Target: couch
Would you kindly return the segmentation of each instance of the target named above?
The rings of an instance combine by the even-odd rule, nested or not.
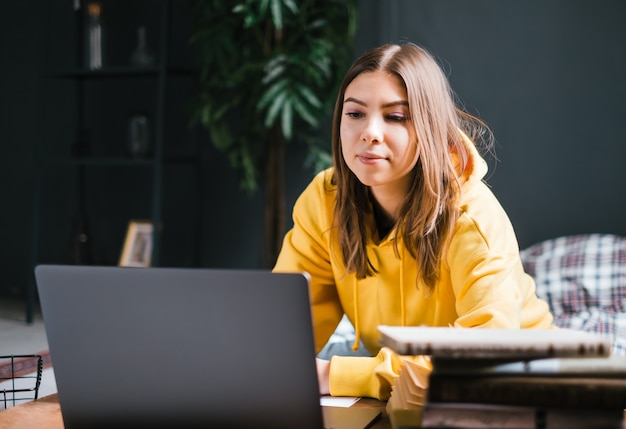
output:
[[[613,354],[626,355],[626,237],[609,234],[581,234],[549,239],[533,245],[521,251],[522,261],[527,272],[534,277],[537,287],[537,295],[547,301],[555,318],[555,324],[560,327],[594,332],[611,338]]]

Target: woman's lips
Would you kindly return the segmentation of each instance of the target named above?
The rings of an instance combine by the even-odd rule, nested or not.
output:
[[[367,153],[361,153],[357,155],[357,157],[362,164],[376,164],[386,159],[385,157],[379,155]]]

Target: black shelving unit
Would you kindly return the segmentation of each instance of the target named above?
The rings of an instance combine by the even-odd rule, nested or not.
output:
[[[151,84],[154,88],[151,96],[155,96],[151,117],[151,152],[149,156],[134,158],[121,153],[85,152],[80,147],[72,153],[51,154],[45,152],[46,138],[42,138],[35,155],[35,170],[33,197],[33,217],[32,268],[41,263],[56,263],[40,258],[41,237],[45,215],[42,211],[43,184],[48,173],[53,170],[75,171],[77,205],[79,210],[84,210],[85,194],[89,192],[86,176],[95,170],[135,171],[149,177],[149,205],[143,213],[149,213],[147,217],[130,214],[127,219],[148,217],[154,227],[152,242],[151,266],[159,266],[162,262],[162,230],[164,205],[164,170],[167,165],[186,165],[195,169],[197,192],[201,191],[200,146],[196,143],[191,154],[166,156],[166,126],[168,106],[168,86],[172,78],[190,78],[194,75],[191,68],[170,65],[172,0],[160,0],[149,3],[153,7],[159,6],[157,56],[155,64],[146,66],[108,64],[97,70],[89,70],[82,67],[81,55],[82,45],[82,26],[80,9],[90,1],[75,0],[75,13],[74,20],[76,31],[75,46],[77,67],[45,72],[45,80],[66,81],[75,87],[75,126],[76,141],[80,142],[86,135],[86,111],[89,103],[86,87],[95,83],[114,86],[124,82]],[[35,280],[33,276],[26,293],[26,317],[28,324],[33,322],[36,296]],[[201,204],[197,204],[195,216],[197,237],[201,237]],[[199,263],[200,243],[195,243],[194,265]],[[106,10],[107,4],[116,0],[99,0]],[[111,261],[95,261],[99,265],[115,264]],[[60,252],[67,249],[67,243],[59,243]],[[59,194],[69,194],[67,189],[59,189]],[[126,140],[125,133],[117,139]],[[118,10],[122,3],[117,0]],[[125,0],[129,2],[136,2],[141,0]],[[81,260],[66,263],[81,263]],[[181,133],[189,131],[182,128]]]

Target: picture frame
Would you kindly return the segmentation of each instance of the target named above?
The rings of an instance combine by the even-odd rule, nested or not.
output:
[[[123,247],[118,265],[122,267],[150,267],[152,254],[153,242],[153,232],[154,230],[152,222],[145,220],[130,220],[128,225]]]

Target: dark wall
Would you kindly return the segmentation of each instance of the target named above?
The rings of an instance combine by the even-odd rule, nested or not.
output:
[[[34,146],[40,128],[36,125],[39,114],[39,70],[43,36],[41,31],[42,13],[37,6],[41,6],[34,2],[1,2],[0,7],[0,188],[0,280],[0,293],[18,294],[24,286],[30,265],[29,252],[31,241],[31,205],[32,173]]]
[[[558,235],[592,232],[609,232],[626,235],[626,227],[621,219],[625,204],[619,193],[626,181],[626,170],[621,166],[624,155],[626,76],[626,4],[618,0],[531,0],[522,2],[513,0],[361,0],[360,20],[354,55],[382,42],[410,40],[425,46],[443,61],[453,86],[469,111],[483,117],[495,132],[497,161],[488,157],[491,168],[488,180],[513,221],[522,247]],[[59,2],[35,0],[28,2],[1,2],[0,7],[0,140],[2,197],[0,215],[0,273],[0,295],[20,295],[31,278],[34,202],[32,196],[35,146],[42,141],[67,142],[76,120],[74,88],[67,82],[51,82],[44,75],[51,62],[73,62],[72,27],[64,24]],[[238,191],[236,178],[224,156],[211,147],[203,130],[185,128],[184,104],[194,85],[186,81],[179,84],[168,107],[180,131],[167,136],[182,150],[200,145],[202,163],[200,189],[195,175],[179,169],[168,172],[165,213],[184,228],[164,241],[167,265],[221,267],[258,267],[263,214],[260,194],[249,197]],[[146,201],[139,179],[110,172],[92,180],[99,194],[90,204],[94,215],[106,214],[111,221],[93,227],[101,237],[97,251],[105,261],[115,259],[121,247],[127,215],[125,208],[137,206],[137,217]],[[38,212],[45,228],[42,253],[50,260],[62,262],[69,234],[76,203],[75,173],[52,169],[44,183],[48,191]],[[293,144],[288,155],[288,207],[310,179],[314,171],[302,167],[304,152]],[[180,32],[176,47],[177,62],[191,62],[185,34],[189,33],[190,18],[182,5],[176,12],[175,23]],[[140,90],[131,85],[126,103],[112,100],[118,96],[100,87],[94,89],[102,104],[91,107],[91,116],[121,104],[121,116]],[[96,133],[96,139],[116,129],[111,123]],[[197,238],[202,246],[199,259],[195,259],[192,249]],[[116,183],[138,183],[127,187],[107,188]],[[113,204],[109,198],[113,192],[123,203]],[[192,221],[198,212],[202,220],[197,227]],[[56,29],[50,35],[48,23]]]
[[[625,155],[626,113],[626,3],[619,0],[600,1],[578,0],[517,1],[511,0],[392,0],[386,3],[368,0],[361,3],[368,11],[368,18],[383,17],[376,25],[368,26],[361,22],[358,50],[380,43],[409,40],[424,46],[441,60],[454,88],[470,113],[479,114],[491,127],[495,135],[497,162],[490,158],[491,170],[488,181],[510,216],[517,231],[520,246],[525,247],[538,241],[567,234],[602,232],[626,235],[626,224],[623,220],[626,204],[620,194],[626,183]]]

